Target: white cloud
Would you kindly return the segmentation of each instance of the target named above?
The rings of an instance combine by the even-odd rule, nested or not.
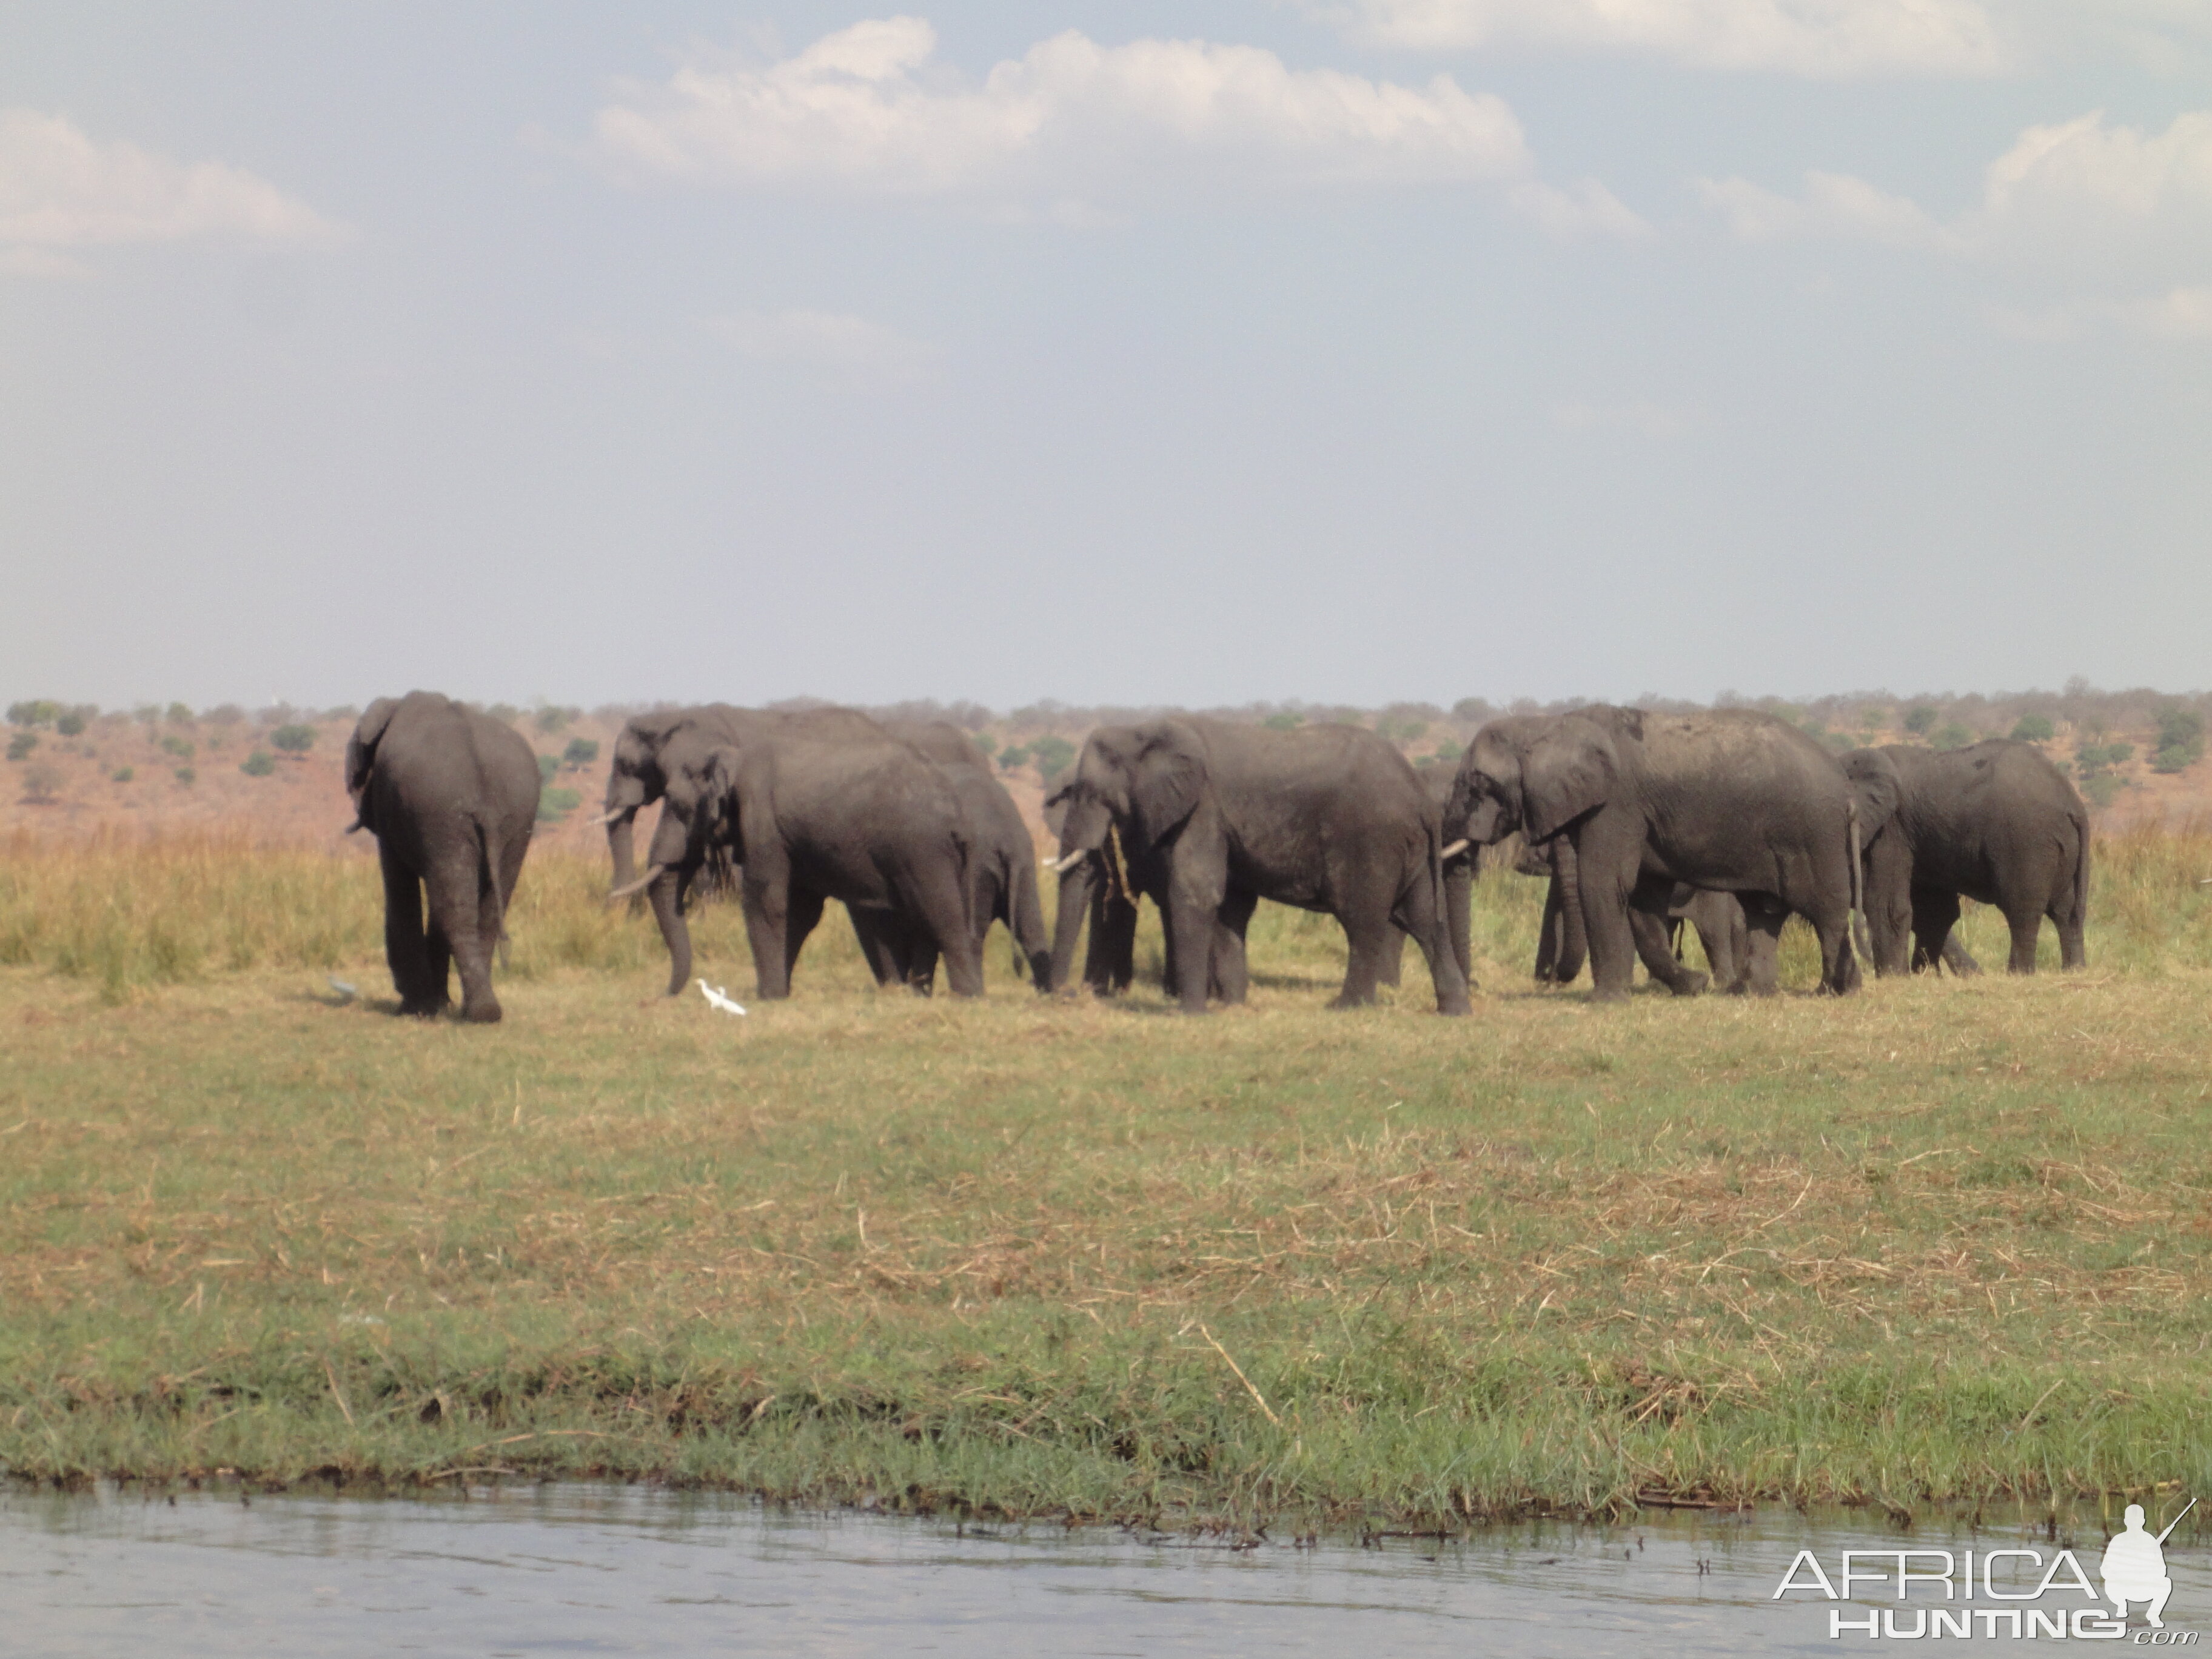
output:
[[[1585,178],[1565,188],[1532,179],[1512,186],[1506,194],[1509,205],[1552,234],[1563,237],[1606,235],[1632,240],[1650,234],[1652,228],[1595,179]]]
[[[1799,239],[1866,240],[1894,246],[1941,248],[1954,245],[1957,236],[1914,203],[1849,175],[1808,172],[1803,196],[1793,198],[1740,179],[1695,181],[1706,203],[1726,215],[1735,236],[1746,242],[1771,242]]]
[[[0,269],[31,275],[81,275],[84,267],[57,250],[210,237],[233,237],[291,246],[324,245],[344,239],[345,230],[253,174],[218,162],[180,163],[119,141],[97,143],[63,117],[17,109],[0,111]]]
[[[708,331],[743,356],[755,361],[791,365],[819,373],[836,382],[852,386],[879,386],[912,380],[943,358],[942,348],[913,339],[860,317],[807,309],[791,309],[773,313],[746,311],[708,320]]]
[[[1507,45],[1650,53],[1703,69],[1772,71],[1826,79],[1897,74],[1981,76],[2003,69],[2008,57],[1992,19],[1978,0],[1350,0],[1346,4],[1322,5],[1357,37],[1376,45],[1431,51],[1455,51]]]
[[[936,32],[921,18],[898,17],[855,23],[775,64],[688,64],[663,86],[629,86],[595,118],[596,150],[629,179],[911,198],[950,196],[1079,220],[1131,201],[1208,188],[1416,184],[1520,179],[1532,169],[1518,120],[1499,98],[1467,93],[1444,75],[1416,88],[1324,70],[1293,70],[1265,49],[1199,41],[1146,40],[1109,48],[1071,30],[1043,41],[973,82],[933,61]]]
[[[2042,307],[1992,307],[1988,313],[1990,325],[1999,331],[2015,338],[2044,343],[2071,342],[2097,331],[2115,329],[2134,337],[2172,342],[2212,345],[2212,285],[2177,287],[2163,294],[2112,301],[2081,301]]]

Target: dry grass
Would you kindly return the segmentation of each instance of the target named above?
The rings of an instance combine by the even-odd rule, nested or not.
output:
[[[793,1492],[1114,1516],[1177,1510],[1433,1519],[1680,1494],[2051,1500],[2179,1479],[2207,1485],[2212,1259],[2203,1000],[2212,982],[2193,930],[2208,844],[2139,836],[2103,848],[2089,975],[1878,983],[1854,1000],[1634,1000],[1617,1010],[1522,988],[1534,882],[1486,882],[1477,896],[1485,994],[1470,1021],[1434,1019],[1416,990],[1372,1012],[1324,1012],[1340,963],[1328,925],[1277,913],[1255,929],[1253,1006],[1199,1023],[1172,1018],[1151,990],[1115,1006],[1037,1001],[1000,966],[981,1006],[874,995],[841,927],[809,950],[797,1000],[739,1020],[653,996],[661,971],[649,921],[601,911],[594,866],[533,863],[517,911],[507,1024],[484,1031],[330,1006],[322,971],[338,966],[379,993],[373,866],[205,848],[99,848],[0,874],[0,1028],[9,1034],[0,1109],[0,1463],[25,1473],[313,1472],[429,1479],[464,1467],[646,1472]],[[225,972],[228,916],[275,890],[315,915],[267,919],[249,969]],[[702,970],[749,986],[729,915],[702,919]],[[188,945],[165,987],[151,940]]]

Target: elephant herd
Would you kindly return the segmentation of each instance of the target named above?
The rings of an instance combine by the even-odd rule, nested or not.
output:
[[[760,711],[714,704],[637,717],[616,741],[603,817],[615,870],[611,898],[643,895],[670,952],[672,995],[691,977],[688,901],[704,886],[736,888],[763,1000],[787,996],[800,950],[831,899],[842,902],[877,982],[928,990],[941,961],[954,995],[981,994],[983,938],[1001,922],[1036,989],[1044,992],[1080,981],[1103,994],[1131,983],[1139,900],[1151,899],[1164,925],[1165,990],[1187,1013],[1245,999],[1247,926],[1261,898],[1334,916],[1349,946],[1337,1006],[1363,1005],[1397,976],[1407,939],[1423,953],[1440,1014],[1470,1012],[1470,896],[1480,849],[1519,836],[1522,871],[1550,878],[1534,970],[1540,981],[1571,982],[1587,957],[1599,1001],[1626,995],[1635,959],[1674,993],[1773,993],[1782,925],[1802,915],[1818,937],[1823,991],[1845,994],[1860,983],[1851,915],[1880,973],[1973,965],[1952,936],[1962,896],[1998,908],[2011,930],[2011,970],[2032,973],[2041,918],[2056,924],[2064,966],[2081,967],[2089,857],[2087,813],[2070,784],[2031,744],[1995,739],[1945,753],[1899,745],[1835,755],[1795,726],[1757,710],[1665,714],[1611,706],[1490,721],[1450,772],[1434,768],[1426,784],[1395,747],[1364,728],[1321,724],[1287,731],[1185,714],[1094,729],[1048,808],[1059,829],[1057,912],[1048,936],[1033,842],[1019,811],[971,738],[951,723],[880,721],[854,710]],[[357,822],[377,835],[386,899],[386,950],[404,1013],[434,1014],[447,1006],[449,963],[461,977],[464,1018],[498,1020],[489,969],[534,821],[539,783],[534,754],[512,728],[435,693],[374,703],[348,743],[344,771]],[[635,815],[662,803],[641,872],[636,867]],[[1697,931],[1710,972],[1683,964],[1671,933]]]

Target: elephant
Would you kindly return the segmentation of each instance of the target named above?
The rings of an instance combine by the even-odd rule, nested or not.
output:
[[[858,710],[831,706],[798,710],[762,711],[720,703],[656,711],[630,719],[615,742],[601,822],[606,825],[614,872],[611,884],[617,893],[641,890],[634,865],[634,820],[640,809],[664,797],[667,782],[661,754],[679,734],[698,733],[717,741],[739,742],[749,737],[790,735],[817,741],[879,744],[890,738],[904,741],[942,764],[963,765],[988,777],[988,765],[971,739],[949,721],[879,723]],[[903,936],[878,936],[884,913],[854,909],[850,917],[864,957],[880,984],[904,981],[910,970],[911,943]],[[694,872],[679,878],[672,907],[656,907],[656,917],[673,960],[680,955],[689,962],[688,945],[680,951],[670,929],[685,908]],[[671,983],[672,996],[684,989],[685,977],[679,974]]]
[[[1632,897],[1630,919],[1637,953],[1655,981],[1665,985],[1676,995],[1697,995],[1711,984],[1726,992],[1772,989],[1773,960],[1753,961],[1743,904],[1733,895],[1675,884],[1640,884]],[[1569,908],[1564,895],[1577,886],[1576,873],[1561,868],[1575,859],[1572,845],[1563,835],[1542,842],[1525,843],[1515,867],[1521,874],[1549,878],[1534,975],[1539,983],[1569,985],[1578,976],[1587,958],[1587,942],[1578,906]],[[1687,969],[1676,952],[1680,930],[1686,924],[1697,931],[1710,973]]]
[[[786,998],[799,952],[831,897],[894,938],[924,940],[944,957],[950,988],[956,997],[981,994],[981,955],[971,911],[970,835],[959,796],[945,771],[901,741],[823,741],[758,730],[736,742],[718,741],[714,732],[696,728],[674,733],[659,753],[665,804],[641,884],[647,892],[672,951],[672,994],[689,980],[692,949],[678,898],[684,884],[717,856],[735,862],[761,1000]]]
[[[385,894],[386,954],[404,1014],[432,1017],[449,1006],[448,968],[459,969],[465,1020],[496,1023],[503,1013],[491,983],[492,960],[533,830],[541,785],[536,757],[526,741],[508,726],[439,694],[416,690],[400,699],[379,698],[362,715],[345,747],[344,779],[356,816],[347,833],[366,828],[377,837]]]
[[[1003,922],[1014,940],[1016,958],[1041,994],[1051,990],[1051,953],[1037,880],[1037,857],[1030,830],[1008,793],[963,733],[962,739],[976,764],[936,763],[957,795],[969,836],[970,912],[979,951],[993,922]],[[878,983],[898,980],[925,994],[931,989],[938,954],[927,938],[908,930],[881,929],[885,959],[878,969]],[[887,723],[896,733],[902,726]]]
[[[1261,897],[1335,915],[1346,932],[1350,959],[1335,1006],[1371,1003],[1394,923],[1416,939],[1428,959],[1440,1013],[1468,1012],[1468,985],[1446,933],[1438,813],[1404,757],[1370,731],[1331,725],[1279,732],[1194,715],[1093,730],[1064,789],[1059,915],[1054,945],[1054,984],[1065,983],[1090,891],[1121,861],[1130,885],[1163,897],[1169,967],[1182,1011],[1203,1014],[1211,992],[1240,1003],[1247,990],[1243,942],[1252,911]]]
[[[1854,750],[1842,757],[1845,773],[1856,775],[1886,762],[1900,781],[1897,811],[1863,848],[1867,916],[1875,971],[1882,975],[1921,970],[1937,960],[1952,966],[1961,895],[1993,906],[2004,914],[2010,935],[2009,972],[2033,974],[2041,919],[2047,915],[2057,929],[2063,967],[2073,970],[2087,964],[2083,939],[2091,857],[2087,811],[2070,781],[2031,743],[1991,739],[1944,752],[1905,744]]]
[[[1820,939],[1824,991],[1847,994],[1860,983],[1848,922],[1859,898],[1859,838],[1886,822],[1896,802],[1895,775],[1847,779],[1834,757],[1810,736],[1770,714],[1741,708],[1675,715],[1599,704],[1561,716],[1510,716],[1486,724],[1462,757],[1443,821],[1447,833],[1492,845],[1517,829],[1531,842],[1565,836],[1575,860],[1560,866],[1563,903],[1579,908],[1588,939],[1597,1001],[1626,997],[1636,953],[1632,900],[1648,908],[1676,883],[1737,895],[1745,909],[1753,959],[1773,951],[1789,913],[1805,915]]]

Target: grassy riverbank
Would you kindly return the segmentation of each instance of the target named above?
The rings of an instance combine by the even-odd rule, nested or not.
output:
[[[2106,847],[2086,975],[1881,983],[1846,1001],[1636,999],[1617,1010],[1523,989],[1536,884],[1485,878],[1475,1018],[1435,1019],[1413,981],[1394,1007],[1325,1012],[1340,963],[1332,926],[1271,912],[1255,927],[1253,1007],[1185,1022],[1146,990],[1116,1006],[1038,1002],[992,953],[994,995],[980,1006],[874,995],[838,926],[809,951],[797,1000],[738,1019],[659,1000],[650,922],[598,911],[596,868],[549,860],[526,874],[504,1026],[477,1030],[328,1005],[331,966],[384,1002],[372,866],[207,847],[169,867],[142,849],[20,857],[0,873],[0,1465],[21,1474],[246,1473],[438,1480],[484,1470],[653,1474],[811,1496],[1103,1516],[1183,1513],[1407,1522],[1672,1496],[2045,1502],[2174,1480],[2212,1487],[2212,1170],[2198,842],[2146,837]],[[702,922],[702,969],[742,996],[750,980],[726,913]],[[2002,960],[1984,915],[1970,943]]]

